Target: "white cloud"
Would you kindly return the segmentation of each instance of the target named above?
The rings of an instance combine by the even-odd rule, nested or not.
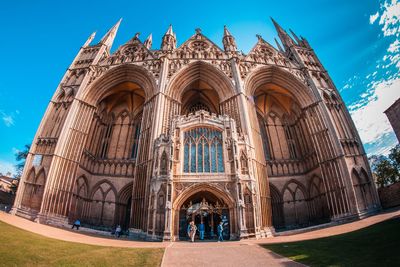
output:
[[[357,102],[349,106],[350,112],[358,130],[361,138],[364,143],[371,143],[375,142],[385,134],[391,132],[392,128],[386,116],[383,112],[397,99],[400,98],[400,78],[396,78],[392,80],[382,81],[374,84],[373,93],[366,100],[360,100],[364,103]]]
[[[376,14],[372,15],[371,14],[369,20],[370,24],[372,24],[376,21],[379,16],[379,11],[377,11]]]
[[[393,36],[391,35],[399,36],[400,30],[400,24],[399,26],[400,18],[400,2],[396,0],[391,0],[393,1],[386,1],[381,5],[381,9],[383,12],[381,16],[380,15],[379,25],[383,25],[382,30],[384,34],[384,36]],[[370,16],[370,20],[371,22],[371,18]],[[374,16],[377,14],[373,15]]]
[[[0,173],[2,173],[4,175],[8,173],[11,173],[12,175],[16,173],[15,167],[13,163],[1,160],[0,161]]]
[[[393,134],[393,130],[384,112],[384,111],[400,97],[400,76],[399,72],[400,66],[400,42],[398,38],[400,33],[400,4],[399,0],[382,0],[379,11],[369,17],[369,23],[373,24],[377,21],[380,26],[384,36],[391,42],[381,60],[378,59],[376,69],[372,73],[365,76],[368,81],[367,90],[360,94],[360,99],[349,106],[349,110],[359,132],[361,138],[364,143],[368,145],[371,154],[387,154],[396,141]],[[358,83],[354,86],[359,86],[363,84]]]
[[[396,39],[393,43],[392,42],[387,50],[389,53],[394,53],[399,52],[400,48],[400,43],[399,39]]]

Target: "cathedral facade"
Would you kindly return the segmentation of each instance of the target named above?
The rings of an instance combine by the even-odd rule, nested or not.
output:
[[[213,238],[218,223],[223,220],[225,237],[231,239],[272,236],[276,231],[305,227],[317,224],[363,217],[380,209],[380,204],[363,147],[353,122],[337,89],[306,39],[289,34],[274,21],[280,41],[276,48],[257,35],[258,41],[247,55],[239,51],[232,35],[225,26],[221,49],[196,28],[195,34],[179,46],[171,25],[163,37],[160,49],[153,49],[151,35],[142,43],[138,34],[111,54],[110,50],[119,26],[120,20],[97,44],[93,44],[94,33],[84,44],[63,77],[50,102],[35,136],[23,173],[13,211],[17,215],[43,223],[63,225],[79,218],[84,226],[106,230],[119,225],[137,237],[156,240],[178,240],[186,237],[186,228],[189,221],[205,224],[207,238]]]

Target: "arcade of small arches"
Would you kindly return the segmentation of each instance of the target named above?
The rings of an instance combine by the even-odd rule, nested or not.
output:
[[[150,73],[140,67],[127,64],[113,68],[78,94],[82,102],[76,102],[75,129],[86,133],[84,138],[72,136],[64,141],[74,143],[70,150],[80,151],[79,162],[71,182],[72,193],[70,202],[64,207],[58,204],[65,196],[54,195],[42,202],[46,190],[45,185],[60,183],[61,180],[46,183],[46,171],[40,170],[36,175],[35,166],[25,180],[22,207],[40,213],[61,213],[71,221],[79,217],[83,224],[95,228],[107,229],[119,224],[125,229],[141,230],[148,238],[183,239],[188,221],[202,222],[206,224],[207,237],[212,238],[220,220],[226,220],[225,236],[232,239],[267,234],[268,229],[282,230],[303,227],[328,222],[344,214],[356,214],[376,209],[378,202],[373,184],[364,163],[357,166],[346,161],[350,170],[343,169],[343,162],[332,154],[338,148],[333,144],[355,139],[354,132],[342,105],[335,98],[324,93],[318,96],[289,72],[275,67],[258,68],[246,78],[242,89],[233,84],[227,75],[210,64],[198,61],[172,75],[163,94],[157,94],[154,80]],[[64,120],[72,105],[70,103],[63,114],[54,109],[44,128],[49,128]],[[343,151],[363,160],[361,148],[354,142],[347,142]],[[242,90],[243,94],[237,94],[236,90]]]

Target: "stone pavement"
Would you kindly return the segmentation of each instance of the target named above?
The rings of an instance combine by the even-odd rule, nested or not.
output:
[[[215,267],[238,266],[254,267],[269,266],[286,266],[290,267],[301,266],[305,266],[289,259],[281,256],[250,242],[239,242],[230,241],[226,242],[199,242],[195,243],[185,242],[176,242],[167,247],[165,251],[161,267],[192,266],[202,266]]]
[[[214,242],[198,242],[194,243],[184,242],[152,242],[134,241],[92,236],[76,231],[71,231],[36,223],[25,219],[2,212],[0,212],[0,221],[10,224],[19,228],[51,238],[67,241],[103,246],[137,248],[150,248],[148,247],[166,248],[163,259],[162,266],[242,266],[250,267],[253,266],[303,266],[268,250],[259,247],[258,244],[265,244],[300,241],[319,238],[351,232],[392,218],[400,216],[400,209],[396,209],[388,211],[360,220],[349,223],[288,236],[279,236],[271,238],[257,240],[253,239],[237,241],[229,241],[220,243]]]

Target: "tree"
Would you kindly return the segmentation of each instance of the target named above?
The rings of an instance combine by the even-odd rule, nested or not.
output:
[[[15,176],[15,178],[19,179],[21,177],[25,163],[27,157],[30,149],[31,144],[26,144],[22,150],[16,152],[15,155],[16,161],[19,162],[15,167],[17,172]]]
[[[376,176],[376,181],[379,187],[383,187],[394,183],[400,180],[400,145],[396,145],[395,147],[390,150],[388,157],[381,155],[374,155],[370,157],[369,156],[369,160],[373,174]]]
[[[400,144],[398,144],[390,150],[389,158],[392,162],[393,166],[400,172]]]

